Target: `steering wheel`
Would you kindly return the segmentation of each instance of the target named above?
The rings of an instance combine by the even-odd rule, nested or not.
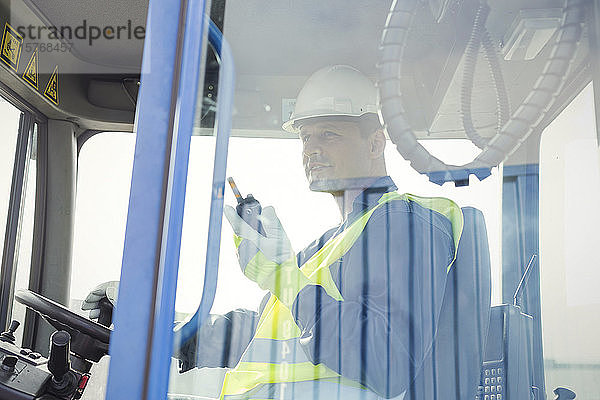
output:
[[[85,359],[93,360],[97,362],[103,355],[108,354],[108,346],[112,330],[106,327],[73,312],[62,305],[29,290],[18,290],[15,294],[15,299],[20,303],[26,306],[39,314],[56,329],[66,331],[72,336],[71,350]]]

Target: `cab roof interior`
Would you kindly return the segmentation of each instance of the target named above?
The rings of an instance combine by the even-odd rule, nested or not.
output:
[[[294,99],[306,78],[317,69],[329,64],[351,64],[376,80],[380,38],[391,1],[346,0],[266,2],[262,0],[212,0],[211,18],[223,29],[232,49],[237,73],[232,134],[239,136],[282,136],[283,104]],[[4,65],[0,66],[0,81],[34,107],[51,118],[72,120],[81,131],[132,131],[144,40],[96,40],[91,46],[88,39],[72,38],[72,51],[47,53],[40,57],[40,83],[48,81],[54,65],[60,66],[60,102],[57,106],[43,96],[43,87],[36,91],[19,77],[33,51],[24,47],[18,75]],[[404,96],[410,100],[407,106],[419,137],[425,138],[465,138],[461,123],[459,103],[463,51],[471,29],[475,0],[460,0],[461,7],[447,24],[435,22],[430,5],[438,2],[424,2],[407,52],[409,59],[408,78],[414,81],[406,85]],[[113,0],[108,3],[91,0],[0,0],[0,22],[9,21],[12,26],[82,26],[115,27],[120,26],[145,27],[149,0]],[[551,45],[546,45],[534,60],[522,61],[500,59],[511,105],[515,108],[524,99],[547,60]],[[473,120],[484,136],[492,135],[496,112],[496,101],[490,75],[480,54],[473,92]],[[507,0],[493,5],[486,25],[492,37],[499,43],[507,36],[507,30],[524,4],[528,8],[561,8],[562,0]],[[577,53],[567,87],[552,115],[556,114],[591,80],[586,38]],[[209,86],[216,90],[217,69],[209,50],[205,87],[199,89],[204,101],[199,101],[195,134],[211,134],[211,105],[206,96]],[[24,44],[33,39],[25,36]],[[431,89],[424,93],[420,86]]]

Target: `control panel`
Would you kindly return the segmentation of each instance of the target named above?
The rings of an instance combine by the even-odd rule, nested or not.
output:
[[[70,336],[66,331],[56,331],[51,338],[49,360],[39,353],[26,348],[22,348],[15,345],[14,333],[20,324],[14,320],[8,330],[0,335],[0,400],[33,400],[37,399],[52,400],[72,400],[81,398],[90,376],[71,369],[69,348]]]

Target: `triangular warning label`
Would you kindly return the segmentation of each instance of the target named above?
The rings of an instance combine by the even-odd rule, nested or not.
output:
[[[36,48],[22,76],[24,80],[37,90],[39,88],[38,83],[39,82],[38,75],[38,49]]]
[[[58,66],[56,66],[44,91],[44,96],[50,100],[57,105],[59,104],[59,81]]]
[[[18,67],[23,41],[23,37],[6,22],[2,38],[0,56],[0,60],[1,60],[12,68],[16,73]]]

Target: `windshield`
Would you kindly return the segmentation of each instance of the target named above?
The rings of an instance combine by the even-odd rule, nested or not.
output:
[[[236,85],[227,171],[239,192],[226,188],[216,296],[208,319],[196,327],[197,334],[175,350],[179,372],[172,371],[170,392],[180,394],[277,398],[388,398],[411,395],[435,398],[450,386],[463,396],[499,399],[526,396],[553,398],[552,391],[563,384],[581,395],[591,393],[598,361],[588,337],[560,324],[562,313],[574,312],[570,324],[596,333],[598,327],[587,318],[598,311],[589,278],[594,264],[581,239],[594,236],[577,227],[579,217],[591,222],[598,214],[590,197],[568,188],[572,185],[597,189],[598,155],[589,87],[545,130],[526,130],[521,124],[552,120],[557,116],[546,112],[550,99],[532,95],[559,88],[537,77],[552,67],[552,49],[561,39],[562,10],[517,10],[500,17],[484,7],[432,2],[418,6],[358,2],[352,7],[335,4],[285,5],[227,4],[222,25],[236,64]],[[200,301],[205,249],[195,244],[205,242],[209,207],[195,191],[209,192],[210,176],[207,169],[214,150],[212,127],[218,76],[208,68],[191,149],[176,310],[191,317]],[[435,373],[445,366],[457,372],[457,362],[469,371],[462,379],[456,372],[443,377]],[[586,344],[576,351],[565,342],[580,339]],[[585,118],[589,120],[573,134],[573,121]],[[527,42],[520,34],[537,34],[538,41]],[[543,20],[546,25],[538,31],[528,23]],[[578,65],[581,53],[571,52],[571,62]],[[580,170],[597,171],[582,178]]]

